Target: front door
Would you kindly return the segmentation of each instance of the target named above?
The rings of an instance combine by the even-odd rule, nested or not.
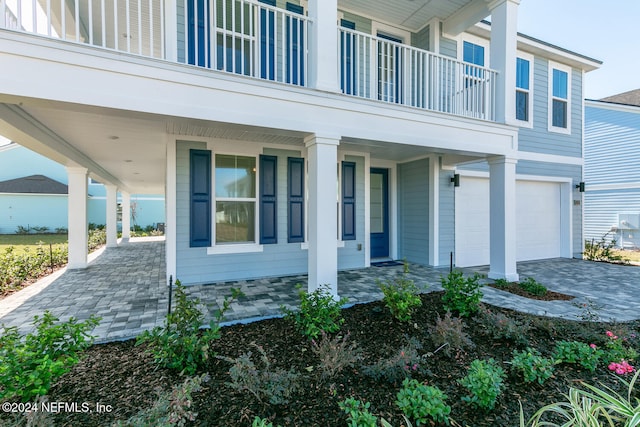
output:
[[[371,258],[383,258],[389,256],[389,239],[388,178],[388,169],[371,168],[370,175],[370,236]]]

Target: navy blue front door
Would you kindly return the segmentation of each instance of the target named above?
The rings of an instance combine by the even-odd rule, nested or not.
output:
[[[371,168],[370,175],[370,234],[371,258],[381,258],[389,256],[389,236],[388,181],[388,169]]]

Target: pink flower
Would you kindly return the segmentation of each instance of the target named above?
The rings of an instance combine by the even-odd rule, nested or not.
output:
[[[609,337],[613,337],[613,333],[610,331],[606,331],[606,335]]]
[[[613,371],[616,370],[617,364],[618,363],[612,362],[611,362],[608,367],[608,369]]]
[[[590,347],[593,349],[596,349],[596,345],[592,343],[591,345],[590,343]]]
[[[622,367],[618,367],[615,371],[617,374],[622,375],[626,373],[626,372]]]

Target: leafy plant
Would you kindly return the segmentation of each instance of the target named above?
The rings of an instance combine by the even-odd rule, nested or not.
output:
[[[590,240],[585,240],[585,249],[583,253],[583,258],[587,260],[616,263],[620,263],[624,262],[622,256],[615,251],[617,242],[615,238],[608,238],[609,231],[602,236],[600,240],[596,242],[595,239]]]
[[[520,288],[533,295],[540,296],[544,296],[548,291],[546,287],[538,282],[532,277],[527,277],[527,278],[519,282],[518,285]]]
[[[378,286],[384,294],[383,300],[385,304],[389,309],[394,317],[401,322],[407,322],[411,320],[412,315],[416,308],[423,304],[419,296],[419,289],[412,280],[407,278],[409,271],[408,265],[405,261],[402,275],[397,277],[392,280],[388,280],[384,283],[378,282]]]
[[[299,310],[294,312],[283,306],[281,308],[286,317],[293,320],[300,332],[309,338],[317,338],[322,332],[331,333],[337,332],[344,321],[341,312],[341,308],[348,300],[343,297],[337,302],[326,287],[320,287],[314,291],[309,293],[301,289],[299,290],[300,306]]]
[[[298,380],[299,376],[293,369],[287,370],[279,368],[273,368],[263,348],[252,342],[252,346],[257,350],[258,354],[259,365],[257,366],[252,359],[253,353],[250,351],[234,359],[228,357],[218,356],[219,359],[224,360],[232,364],[232,366],[229,370],[231,381],[227,384],[233,389],[242,392],[246,391],[254,395],[259,402],[264,403],[269,403],[274,405],[281,404],[288,404],[290,395],[298,389]]]
[[[463,317],[467,317],[472,314],[478,311],[480,301],[483,295],[480,289],[482,286],[479,281],[481,277],[477,274],[465,278],[461,271],[455,270],[449,273],[447,277],[441,277],[441,284],[445,291],[442,299],[444,307],[447,311],[454,311]]]
[[[178,279],[176,280],[175,299],[175,309],[166,316],[164,327],[157,327],[150,331],[145,331],[138,337],[136,345],[147,344],[147,349],[154,357],[157,364],[164,367],[178,370],[189,375],[193,375],[199,367],[208,359],[210,342],[220,337],[220,328],[219,323],[232,301],[242,295],[240,291],[232,289],[232,298],[225,298],[222,308],[216,312],[214,318],[210,321],[208,329],[200,330],[204,317],[199,309],[200,299],[189,299],[184,288]]]
[[[397,394],[397,398],[396,403],[406,416],[416,421],[417,426],[424,425],[429,423],[429,418],[439,423],[449,424],[449,415],[452,409],[445,402],[447,397],[441,390],[436,387],[425,385],[413,379],[404,379],[402,388]]]
[[[604,352],[596,347],[595,344],[588,345],[584,343],[576,341],[560,341],[556,343],[553,355],[554,359],[561,363],[574,364],[578,364],[584,368],[591,372],[595,372],[596,369],[604,353]]]
[[[520,351],[514,350],[511,362],[512,369],[521,373],[525,382],[528,383],[536,381],[540,384],[542,384],[553,375],[554,369],[554,361],[551,359],[542,357],[539,351],[528,347],[525,351]]]
[[[498,311],[496,312],[489,310],[491,309],[481,308],[477,319],[483,330],[487,335],[496,340],[508,340],[518,345],[524,346],[528,344],[527,336],[531,327],[528,323],[518,321],[513,318]]]
[[[510,282],[508,280],[501,278],[497,278],[499,279],[494,279],[494,285],[499,288],[505,288],[509,286]]]
[[[377,381],[383,379],[391,383],[398,383],[403,380],[423,371],[423,360],[424,356],[419,355],[419,351],[422,347],[421,343],[415,339],[409,339],[407,345],[403,346],[399,351],[395,351],[389,358],[381,359],[377,363],[363,367],[363,373]]]
[[[114,426],[123,427],[160,427],[183,426],[189,421],[194,421],[198,415],[191,410],[192,404],[192,394],[201,391],[203,383],[209,382],[209,377],[206,373],[200,376],[187,378],[182,384],[174,386],[170,392],[159,392],[157,400],[151,408],[142,411],[124,422],[120,421]]]
[[[464,330],[464,325],[461,318],[452,317],[451,312],[447,312],[443,318],[438,317],[434,326],[430,328],[430,336],[435,346],[439,347],[445,344],[447,344],[442,350],[449,356],[452,350],[463,350],[466,348],[472,348],[475,346],[469,336]]]
[[[323,377],[333,377],[345,368],[354,366],[362,358],[362,353],[355,342],[349,341],[349,333],[343,336],[338,335],[334,337],[329,336],[323,331],[319,340],[312,340],[312,350],[318,357],[320,362],[319,366],[323,373]]]
[[[472,362],[465,377],[458,381],[463,387],[467,388],[471,395],[463,397],[462,400],[482,409],[493,409],[496,401],[502,391],[505,375],[504,371],[493,358],[486,360],[481,360],[477,359]]]
[[[6,293],[18,289],[25,281],[38,278],[46,273],[50,267],[57,267],[67,264],[68,250],[66,244],[53,246],[51,250],[39,243],[34,249],[27,247],[22,251],[16,251],[13,246],[8,247],[0,255],[0,270],[3,274],[0,277],[0,294]]]
[[[346,398],[343,402],[339,402],[339,407],[348,415],[348,427],[376,427],[378,422],[378,418],[369,411],[370,406],[370,402],[362,402],[353,398]]]
[[[46,395],[54,380],[70,370],[80,359],[81,353],[91,345],[94,338],[89,333],[99,322],[100,318],[93,316],[83,322],[79,322],[73,317],[64,323],[48,311],[45,311],[43,315],[34,317],[35,333],[29,333],[25,337],[21,337],[16,327],[4,327],[0,340],[0,395],[10,399],[16,397],[23,401],[27,401],[39,395]]]
[[[264,419],[258,416],[256,416],[253,421],[251,425],[251,427],[274,427],[273,423],[268,420],[269,419]]]
[[[604,355],[604,360],[606,364],[617,363],[623,361],[634,361],[637,359],[638,355],[637,351],[631,346],[627,345],[627,339],[619,337],[611,331],[606,331],[606,335],[608,339],[605,344],[606,348]]]

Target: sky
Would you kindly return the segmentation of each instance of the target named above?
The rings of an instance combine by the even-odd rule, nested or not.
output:
[[[640,88],[640,0],[521,0],[518,15],[518,30],[522,33],[604,62],[599,69],[586,74],[585,91],[585,99],[597,99]]]

